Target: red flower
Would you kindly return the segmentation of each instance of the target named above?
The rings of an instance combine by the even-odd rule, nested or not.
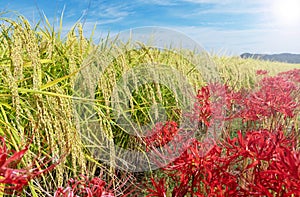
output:
[[[195,196],[272,196],[276,194],[283,196],[300,195],[300,155],[299,151],[295,151],[295,139],[293,136],[285,137],[282,131],[276,131],[261,130],[257,131],[249,131],[243,136],[241,132],[238,132],[238,137],[232,139],[228,139],[220,144],[216,144],[205,154],[203,154],[206,145],[194,139],[186,151],[171,163],[162,169],[171,181],[170,185],[174,185],[170,190],[173,196],[184,196],[188,195]],[[165,195],[167,186],[163,178],[157,182],[151,178],[152,187],[147,189],[149,196],[161,196]]]
[[[206,127],[210,127],[215,118],[222,118],[224,99],[228,110],[226,120],[230,120],[234,118],[243,118],[243,120],[256,125],[260,128],[264,126],[259,122],[271,119],[272,123],[271,129],[250,130],[243,133],[239,131],[234,139],[229,137],[211,142],[200,142],[195,139],[184,140],[180,142],[186,144],[182,154],[161,169],[167,178],[157,180],[151,179],[151,189],[147,191],[154,196],[164,196],[167,188],[173,196],[258,196],[266,196],[270,197],[277,196],[300,196],[300,154],[296,136],[299,131],[297,126],[292,126],[287,133],[282,123],[291,120],[287,117],[296,117],[299,109],[299,95],[300,69],[279,74],[274,77],[266,77],[261,80],[256,90],[249,92],[243,90],[235,92],[226,86],[213,85],[209,87],[204,87],[198,91],[197,97],[192,114],[187,114],[191,119],[192,123],[203,123]],[[168,159],[168,155],[156,154],[163,159]],[[258,74],[267,74],[261,70]],[[230,130],[230,136],[234,133]]]
[[[153,189],[149,187],[147,189],[148,193],[147,197],[166,197],[166,191],[165,187],[166,189],[165,180],[163,178],[158,181],[158,184],[153,178],[149,179],[151,180],[152,186],[155,188]]]
[[[108,184],[105,181],[98,177],[94,177],[90,179],[86,176],[85,175],[81,175],[78,177],[69,179],[66,187],[65,188],[61,187],[58,188],[54,195],[54,197],[80,197],[78,196],[85,197],[111,197],[120,196],[125,197],[131,195],[134,191],[135,193],[135,188],[131,187],[131,185],[127,186],[126,185],[131,177],[126,174],[126,176],[122,177],[120,180],[121,182],[114,185],[112,181]],[[117,186],[118,187],[114,187],[112,186]],[[120,194],[117,193],[120,192]]]
[[[157,147],[161,147],[172,141],[177,134],[179,129],[178,130],[178,125],[177,123],[173,121],[168,121],[170,122],[166,122],[164,125],[161,123],[157,123],[154,128],[154,129],[147,133],[148,136],[143,138],[143,140],[146,144],[148,150],[149,149]]]
[[[240,131],[238,134],[238,138],[232,140],[228,139],[228,144],[224,146],[229,152],[228,158],[240,167],[236,169],[242,181],[241,187],[251,195],[260,196],[264,195],[269,196],[273,196],[272,193],[282,194],[282,196],[289,196],[292,194],[297,195],[300,188],[300,158],[299,152],[294,152],[295,142],[295,138],[291,136],[292,137],[287,138],[282,131],[275,131],[261,130],[257,131],[248,131],[244,138]],[[240,164],[244,162],[246,162],[244,166]]]
[[[9,155],[5,142],[4,138],[0,136],[0,140],[2,144],[2,145],[0,149],[0,184],[7,184],[6,188],[5,188],[7,193],[11,193],[13,192],[8,192],[13,190],[20,191],[22,190],[24,186],[27,186],[29,181],[35,177],[40,175],[41,174],[49,171],[53,169],[58,163],[50,165],[50,166],[42,170],[38,168],[31,166],[25,169],[18,169],[14,168],[21,160],[26,152],[27,152],[29,145],[26,146],[23,150],[16,152],[14,152],[12,156],[9,157]],[[50,161],[46,162],[43,162],[45,167]]]
[[[85,176],[82,175],[75,179],[71,178],[68,182],[68,186],[66,188],[60,187],[57,190],[54,195],[56,197],[74,197],[78,196],[89,197],[113,197],[115,196],[111,193],[106,191],[105,187],[106,183],[98,177],[94,177],[94,178],[90,180]]]
[[[194,104],[194,106],[191,118],[193,121],[202,122],[207,126],[211,125],[210,124],[210,118],[212,114],[211,103],[210,98],[210,94],[209,87],[208,86],[202,87],[200,91],[199,89],[196,97],[196,101]]]
[[[259,89],[250,93],[247,97],[237,100],[238,105],[242,108],[238,115],[246,121],[247,120],[254,121],[263,119],[267,117],[274,117],[278,116],[278,113],[282,114],[286,117],[293,117],[295,111],[299,105],[296,101],[293,95],[297,89],[295,83],[291,82],[283,77],[278,76],[274,77],[269,77],[263,78],[259,85]]]
[[[269,71],[263,70],[257,70],[256,73],[256,75],[266,75],[268,72]]]
[[[285,78],[291,81],[298,83],[300,83],[300,69],[294,69],[292,70],[291,70],[284,72],[278,74],[278,76],[284,77]]]

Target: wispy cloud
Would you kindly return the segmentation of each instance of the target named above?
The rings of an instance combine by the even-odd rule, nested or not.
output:
[[[238,3],[242,2],[238,0],[220,0],[222,1],[218,0],[179,0],[182,2],[187,2],[197,4],[204,4],[202,3],[211,4],[218,4],[222,5],[227,4]]]
[[[176,0],[137,0],[138,3],[147,4],[149,4],[161,6],[168,6],[177,5]]]
[[[209,14],[228,14],[232,15],[237,14],[259,14],[263,13],[268,12],[268,9],[266,5],[261,3],[262,2],[246,2],[242,4],[236,3],[228,3],[234,1],[232,0],[230,1],[228,0],[226,4],[226,1],[222,1],[214,2],[210,7],[206,9],[202,9],[202,5],[197,6],[191,13],[187,13],[187,14],[183,16],[187,16],[194,17],[198,15]],[[201,0],[184,0],[186,1],[195,3],[196,2],[209,2],[211,1]]]
[[[114,5],[107,5],[99,4],[98,6],[93,8],[90,13],[93,16],[95,16],[107,18],[114,18],[125,17],[132,13],[132,11],[129,11],[129,7],[125,5],[120,4]]]

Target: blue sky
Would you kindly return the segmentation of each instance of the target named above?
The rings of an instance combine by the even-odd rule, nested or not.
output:
[[[238,0],[130,0],[126,1],[108,0],[69,0],[65,1],[59,0],[50,1],[40,0],[12,0],[0,2],[1,11],[13,10],[25,15],[34,25],[39,19],[40,13],[44,12],[50,21],[53,22],[60,17],[61,13],[64,8],[64,30],[70,29],[75,22],[79,20],[84,23],[84,27],[87,37],[96,24],[96,32],[95,37],[102,37],[108,33],[115,34],[121,31],[144,26],[157,26],[170,28],[182,32],[198,42],[208,51],[215,54],[224,55],[222,54],[235,55],[245,52],[262,53],[280,53],[285,52],[296,53],[300,53],[300,14],[297,16],[298,10],[294,9],[297,5],[296,1],[300,2],[299,0]]]

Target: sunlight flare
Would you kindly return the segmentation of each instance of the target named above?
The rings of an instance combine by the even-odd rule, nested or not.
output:
[[[275,0],[273,3],[272,7],[272,11],[275,19],[277,23],[281,24],[279,25],[298,26],[300,23],[300,14],[299,10],[300,6],[300,1],[298,0]]]

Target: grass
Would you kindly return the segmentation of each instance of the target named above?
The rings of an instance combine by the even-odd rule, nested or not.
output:
[[[113,180],[113,186],[117,188],[122,176],[116,176],[116,169],[114,165],[121,153],[114,151],[114,143],[125,149],[135,149],[142,150],[144,147],[137,147],[135,142],[141,135],[140,130],[150,129],[158,119],[179,120],[182,106],[187,105],[190,101],[186,100],[180,93],[182,89],[176,90],[167,85],[176,82],[172,76],[164,76],[163,80],[165,84],[146,81],[141,87],[138,78],[144,70],[136,70],[137,66],[150,64],[165,65],[184,75],[194,92],[207,83],[205,76],[197,70],[189,58],[185,58],[182,53],[174,53],[167,50],[156,50],[141,43],[137,43],[139,50],[131,49],[128,42],[117,48],[114,41],[107,39],[95,45],[92,38],[87,39],[83,34],[82,26],[78,22],[63,38],[61,30],[56,31],[45,17],[45,25],[32,27],[24,17],[18,16],[13,20],[5,17],[1,17],[0,36],[0,135],[5,136],[10,149],[18,151],[32,139],[32,144],[20,166],[25,166],[35,157],[57,158],[64,154],[68,154],[56,169],[51,172],[31,181],[28,187],[23,192],[33,196],[51,196],[58,187],[65,185],[69,178],[82,174],[93,177],[97,169],[103,171],[105,180],[109,181]],[[238,90],[242,88],[252,88],[257,81],[256,70],[268,70],[271,75],[300,67],[300,65],[270,62],[232,57],[215,57],[211,58],[216,65],[221,80]],[[100,71],[92,72],[90,65],[95,60],[101,73],[97,81],[85,82],[88,77],[92,77]],[[108,166],[93,156],[95,149],[107,157]],[[133,96],[123,95],[126,90],[126,83],[131,83]],[[160,118],[161,111],[151,111],[151,105],[161,105],[159,109],[165,112],[165,116]],[[94,140],[89,144],[93,148],[87,147],[84,137],[99,139],[100,143]],[[76,112],[94,116],[86,122],[86,117],[74,116]],[[81,86],[88,87],[94,83],[98,84],[82,94]],[[103,131],[94,135],[93,128],[98,127]],[[90,99],[95,100],[95,105],[86,105]],[[73,95],[86,97],[80,100],[74,99]],[[105,149],[101,143],[106,143],[110,150]],[[114,87],[119,87],[119,92],[114,92]],[[122,122],[118,121],[116,117],[123,117]],[[121,50],[116,57],[113,52]],[[125,97],[129,103],[123,103]],[[124,79],[124,74],[131,74]],[[85,105],[75,104],[79,101]],[[85,132],[77,133],[84,128]],[[173,87],[180,87],[179,83]],[[191,53],[191,59],[195,58]],[[95,97],[89,97],[90,93]]]

